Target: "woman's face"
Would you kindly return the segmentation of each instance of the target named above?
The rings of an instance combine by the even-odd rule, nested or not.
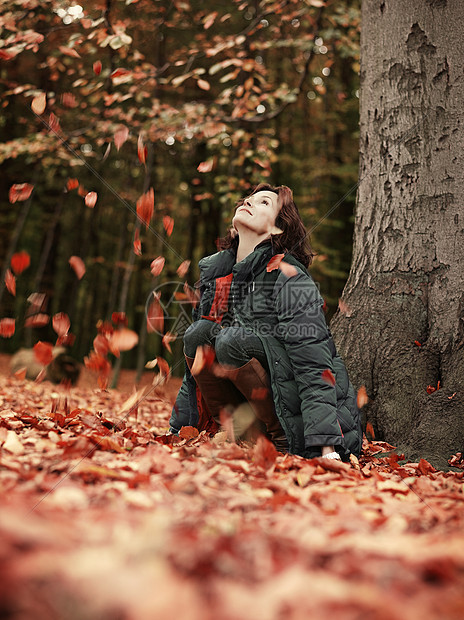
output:
[[[278,197],[276,193],[271,191],[263,190],[249,196],[245,199],[243,204],[238,207],[232,221],[233,226],[240,232],[241,227],[247,229],[258,235],[262,235],[266,233],[271,234],[275,226],[275,222],[280,209],[278,203]]]

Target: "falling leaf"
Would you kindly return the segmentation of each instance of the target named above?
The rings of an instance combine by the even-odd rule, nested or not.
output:
[[[148,308],[146,316],[147,324],[147,330],[149,334],[155,332],[162,333],[164,329],[164,313],[160,303],[159,293],[153,293],[153,299],[150,304]]]
[[[262,435],[260,435],[254,447],[253,452],[253,460],[255,464],[265,470],[269,470],[270,468],[274,466],[277,456],[277,451],[275,445],[272,443]]]
[[[127,328],[128,323],[128,319],[126,313],[124,312],[113,312],[111,316],[111,320],[116,326],[122,325]]]
[[[78,179],[74,178],[69,178],[67,184],[67,189],[70,190],[70,191],[79,187],[79,183]]]
[[[203,368],[207,368],[211,367],[215,359],[215,353],[214,348],[208,345],[204,345],[202,346],[198,346],[196,350],[194,361],[191,367],[191,371],[192,375],[196,375],[200,373]]]
[[[171,332],[166,332],[162,339],[162,344],[171,354],[172,352],[170,345],[170,342],[175,341],[177,338],[176,334],[172,334]]]
[[[3,338],[8,338],[12,337],[15,331],[15,319],[9,318],[4,318],[0,320],[0,336],[5,337]]]
[[[97,199],[97,193],[93,191],[86,193],[85,199],[85,203],[87,207],[92,208],[95,206]]]
[[[12,204],[18,201],[23,201],[27,200],[30,196],[34,187],[33,185],[26,183],[20,184],[14,184],[10,187],[9,194],[9,200]]]
[[[158,362],[159,361],[155,358],[154,360],[149,361],[145,364],[145,368],[150,369],[152,369],[157,366]]]
[[[184,260],[180,265],[176,271],[179,276],[179,277],[183,278],[185,276],[189,269],[191,260]]]
[[[192,306],[195,308],[199,302],[200,296],[198,291],[190,287],[188,283],[186,282],[185,282],[183,287],[184,293],[186,297]]]
[[[171,370],[170,369],[169,365],[163,357],[157,356],[158,367],[162,376],[166,378],[166,379],[170,377]]]
[[[117,149],[119,151],[122,145],[127,141],[129,134],[129,129],[125,126],[120,129],[114,134],[114,142]]]
[[[375,439],[375,435],[373,427],[371,422],[367,422],[366,427],[366,435],[369,434],[372,439]]]
[[[336,380],[334,375],[330,369],[325,369],[321,374],[321,378],[327,383],[333,386],[337,385],[336,384]]]
[[[102,70],[102,64],[100,60],[93,62],[93,70],[94,72],[97,76],[100,75],[100,74]]]
[[[52,325],[55,332],[60,336],[65,336],[68,332],[70,328],[70,319],[66,313],[61,312],[54,315],[52,321]]]
[[[291,265],[282,260],[279,264],[279,269],[289,278],[291,278],[297,275],[298,275],[298,271],[296,267],[293,265]]]
[[[139,218],[145,225],[148,229],[154,210],[154,192],[153,188],[151,188],[145,193],[137,200],[136,207],[137,214]]]
[[[352,313],[352,311],[348,304],[341,299],[339,299],[339,301],[338,305],[340,313],[346,316],[347,317],[351,317]]]
[[[161,256],[159,256],[151,262],[150,269],[153,276],[156,277],[162,272],[165,262],[165,258]]]
[[[197,82],[198,86],[203,90],[207,91],[210,90],[211,86],[210,86],[209,82],[203,79],[198,79]]]
[[[69,108],[73,108],[77,106],[77,103],[76,98],[73,93],[67,92],[62,94],[61,99],[64,106]]]
[[[14,296],[16,295],[16,279],[15,277],[10,270],[11,269],[7,269],[5,275],[5,284],[8,291]]]
[[[200,163],[197,168],[198,172],[203,173],[207,173],[212,171],[213,169],[214,163],[214,159],[209,159],[211,160],[205,161]]]
[[[46,95],[45,93],[41,93],[41,94],[33,98],[31,105],[31,108],[34,113],[38,115],[42,115],[45,110],[46,106]]]
[[[357,395],[357,405],[360,410],[363,407],[368,403],[369,399],[367,393],[366,388],[363,384],[358,390]]]
[[[114,331],[110,339],[110,344],[113,349],[119,351],[126,351],[130,350],[138,344],[139,337],[138,337],[137,333],[132,330],[126,328],[122,328],[122,329]]]
[[[203,26],[205,31],[211,27],[218,15],[217,11],[212,12],[212,13],[205,17]]]
[[[50,131],[55,133],[59,133],[60,129],[60,125],[58,117],[53,113],[50,113],[49,120],[49,129]]]
[[[14,273],[18,275],[28,268],[30,264],[30,258],[29,254],[25,251],[20,252],[16,253],[11,257],[11,267]]]
[[[144,145],[142,136],[140,133],[138,137],[137,149],[138,157],[140,162],[145,164],[146,163],[147,151],[147,147]]]
[[[180,430],[178,436],[182,439],[189,440],[197,438],[199,436],[199,432],[197,428],[190,426],[183,426]]]
[[[27,318],[24,323],[24,326],[28,328],[39,328],[43,327],[49,323],[50,318],[48,314],[42,313],[37,313]]]
[[[137,227],[134,234],[133,248],[134,252],[137,256],[141,256],[142,254],[142,247],[140,238],[139,234],[139,230]]]
[[[165,230],[168,237],[171,236],[172,232],[173,232],[174,222],[173,218],[167,215],[166,214],[163,218],[163,225]]]
[[[53,358],[53,344],[46,342],[38,341],[33,347],[35,357],[37,361],[41,364],[45,366],[51,362]]]
[[[74,271],[76,275],[79,280],[84,276],[86,270],[85,265],[83,261],[80,257],[76,256],[71,256],[68,262]]]
[[[415,340],[414,343],[416,346],[421,347],[422,345],[419,341]]]
[[[58,46],[58,49],[65,55],[75,58],[81,58],[81,57],[77,51],[73,48],[68,47],[64,46]]]
[[[132,72],[127,69],[123,68],[117,68],[111,73],[110,77],[112,78],[119,77],[127,75],[131,73]]]
[[[278,268],[281,262],[285,255],[283,254],[276,254],[271,258],[266,267],[266,272],[270,272]]]
[[[104,334],[98,334],[93,341],[93,347],[95,352],[98,356],[105,357],[109,351],[110,347],[108,339]]]

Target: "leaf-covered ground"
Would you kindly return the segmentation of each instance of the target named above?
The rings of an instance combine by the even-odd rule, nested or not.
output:
[[[132,620],[176,617],[181,620],[299,620],[331,618],[357,620],[461,620],[464,616],[464,471],[437,472],[425,461],[409,463],[400,460],[387,444],[366,442],[358,465],[280,455],[264,440],[253,447],[227,443],[219,436],[212,441],[203,435],[190,439],[165,436],[171,404],[162,392],[150,392],[135,413],[124,413],[128,393],[74,388],[66,396],[62,388],[0,376],[0,483],[2,506],[0,513],[0,616],[13,619]]]

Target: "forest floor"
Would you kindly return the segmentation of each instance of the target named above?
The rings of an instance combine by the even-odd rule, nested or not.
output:
[[[84,375],[78,386],[69,390],[46,383],[33,383],[9,376],[7,356],[0,356],[0,489],[3,495],[0,516],[0,616],[17,620],[146,620],[174,618],[183,620],[299,620],[335,618],[339,620],[462,620],[464,616],[464,470],[436,471],[427,461],[404,462],[387,443],[365,441],[363,455],[351,464],[279,454],[263,438],[254,446],[229,443],[222,433],[211,439],[188,428],[182,437],[166,436],[172,403],[179,386],[178,378],[146,394],[138,408],[130,413],[133,373],[124,370],[118,390],[101,391],[92,376]]]

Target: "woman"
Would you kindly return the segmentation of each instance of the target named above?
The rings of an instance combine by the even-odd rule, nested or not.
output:
[[[171,432],[177,433],[182,426],[190,425],[213,431],[220,422],[221,411],[232,411],[244,401],[249,403],[260,426],[278,450],[310,458],[318,456],[348,460],[350,453],[360,455],[362,440],[361,422],[354,391],[325,321],[322,296],[307,270],[312,258],[305,230],[289,187],[261,184],[246,198],[238,203],[229,233],[223,242],[221,251],[200,261],[200,302],[194,313],[194,321],[184,334],[186,373],[171,415]],[[195,355],[206,346],[214,348],[215,363],[194,363]],[[272,267],[271,259],[277,254],[284,255],[281,269]]]

